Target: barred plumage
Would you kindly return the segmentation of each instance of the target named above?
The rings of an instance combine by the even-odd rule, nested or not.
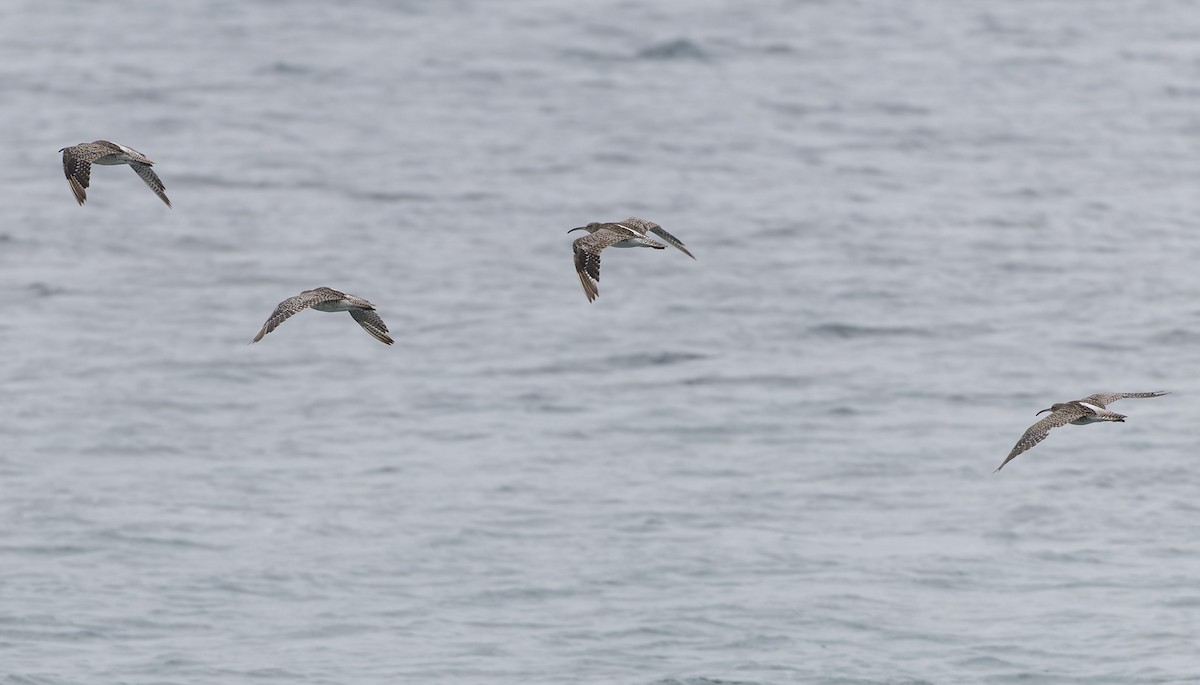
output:
[[[251,343],[257,342],[289,318],[308,308],[329,312],[348,311],[356,322],[371,335],[385,344],[391,345],[395,342],[388,334],[387,327],[375,311],[375,307],[365,299],[326,287],[322,287],[305,291],[298,295],[280,302],[260,330]]]
[[[1044,440],[1052,429],[1068,424],[1083,425],[1101,421],[1124,422],[1126,416],[1107,410],[1107,405],[1121,399],[1159,397],[1170,393],[1160,391],[1139,393],[1097,393],[1084,398],[1063,403],[1056,403],[1049,408],[1038,412],[1038,414],[1049,411],[1050,415],[1034,424],[1026,431],[1003,462],[995,471],[999,471],[1011,460]]]
[[[93,164],[106,165],[128,164],[168,207],[172,205],[165,193],[165,186],[152,168],[154,162],[143,154],[131,148],[104,140],[98,140],[91,143],[83,143],[73,146],[62,148],[64,172],[70,187],[78,203],[82,206],[86,201],[86,190],[90,184],[91,168]]]
[[[659,224],[635,217],[630,217],[622,221],[606,223],[596,222],[572,229],[567,233],[579,230],[585,230],[590,234],[574,241],[573,245],[576,270],[585,294],[590,302],[598,298],[598,287],[600,258],[599,254],[605,247],[646,247],[656,249],[665,249],[665,245],[647,237],[646,233],[652,233],[662,238],[669,244],[695,259],[694,255],[686,248],[680,240],[666,231]]]

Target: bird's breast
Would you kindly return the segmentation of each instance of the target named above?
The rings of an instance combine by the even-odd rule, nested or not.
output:
[[[330,301],[322,302],[312,305],[312,308],[324,312],[336,312],[349,311],[352,307],[346,300],[334,300]]]
[[[612,247],[623,248],[648,247],[648,246],[642,243],[636,241],[632,239],[627,239],[613,244]]]

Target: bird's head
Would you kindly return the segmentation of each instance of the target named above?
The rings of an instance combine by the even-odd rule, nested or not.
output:
[[[585,226],[577,227],[569,230],[568,233],[581,230],[587,231],[589,233],[594,233],[602,224],[599,222],[591,222]]]
[[[1053,412],[1065,407],[1070,406],[1064,403],[1055,403],[1051,407],[1042,410],[1038,412],[1034,416],[1047,412]]]

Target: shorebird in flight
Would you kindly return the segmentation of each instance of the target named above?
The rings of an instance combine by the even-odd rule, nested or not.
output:
[[[683,243],[656,223],[635,217],[631,217],[623,221],[610,223],[593,222],[581,227],[570,229],[568,233],[580,230],[586,231],[590,234],[576,239],[573,244],[575,267],[581,284],[589,303],[598,297],[598,286],[600,262],[600,251],[609,246],[624,248],[635,247],[644,247],[656,249],[666,249],[663,244],[647,237],[647,233],[653,233],[694,259],[694,255],[685,247]]]
[[[164,191],[164,185],[152,168],[154,162],[141,153],[125,146],[104,140],[98,140],[91,143],[83,143],[73,146],[62,148],[64,173],[79,204],[83,205],[86,200],[86,190],[89,186],[92,164],[115,165],[128,164],[169,208],[171,204]]]
[[[1046,438],[1050,430],[1068,424],[1085,425],[1090,423],[1106,421],[1113,422],[1124,422],[1126,416],[1107,410],[1106,406],[1118,400],[1129,398],[1147,398],[1163,396],[1168,392],[1125,393],[1112,392],[1094,394],[1079,400],[1056,404],[1037,413],[1051,412],[1048,416],[1031,426],[1019,440],[1005,460],[995,471],[1000,470],[1011,460],[1033,447]]]
[[[357,323],[371,335],[382,342],[391,345],[394,341],[388,334],[387,327],[375,311],[375,307],[367,300],[326,287],[318,287],[282,301],[276,308],[251,343],[256,343],[290,317],[307,308],[328,312],[337,312],[348,311]]]

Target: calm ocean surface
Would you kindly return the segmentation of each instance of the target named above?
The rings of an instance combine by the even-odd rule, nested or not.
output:
[[[0,685],[279,683],[501,683],[675,685],[814,683],[1200,683],[1200,8],[1193,2],[674,2],[420,1],[122,3],[9,0],[0,11],[0,193]],[[569,227],[636,214],[661,222],[698,255],[642,250],[606,251],[600,299],[589,306],[572,269]],[[992,476],[1041,407],[1106,390],[1172,390],[1164,399],[1122,401],[1128,423],[1064,428]],[[97,167],[86,207],[77,207],[63,177],[58,148],[99,138],[122,142],[153,158],[175,207],[168,211],[127,168]],[[302,313],[257,345],[246,345],[280,299],[323,284],[371,299],[398,341],[386,348],[340,314]]]

